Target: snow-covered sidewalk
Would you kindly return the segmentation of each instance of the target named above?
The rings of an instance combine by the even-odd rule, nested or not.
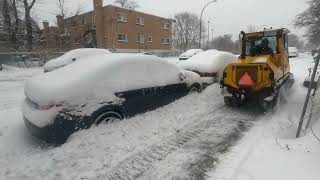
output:
[[[291,60],[292,69],[296,79],[292,94],[290,95],[288,103],[280,108],[275,114],[267,114],[262,121],[257,122],[256,126],[249,131],[243,139],[233,148],[226,154],[220,156],[221,162],[212,172],[208,173],[209,179],[216,180],[268,180],[272,179],[277,180],[299,180],[303,179],[310,180],[318,180],[320,176],[320,142],[315,136],[320,137],[320,121],[312,121],[313,133],[310,128],[303,132],[301,138],[295,139],[298,124],[303,104],[307,89],[302,86],[303,80],[308,73],[307,68],[313,65],[310,57],[308,58],[302,58]],[[320,91],[314,100],[313,119],[318,119],[317,114],[319,113],[320,99]]]

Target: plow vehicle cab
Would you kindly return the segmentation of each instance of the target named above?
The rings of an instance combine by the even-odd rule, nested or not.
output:
[[[288,36],[289,30],[282,28],[284,29],[266,30],[259,32],[247,33],[241,32],[240,36],[241,42],[241,54],[236,62],[228,65],[223,74],[223,78],[221,81],[221,88],[226,89],[229,95],[224,96],[225,104],[235,106],[239,106],[247,100],[254,100],[266,109],[275,105],[276,101],[281,93],[286,93],[286,89],[290,88],[293,83],[293,76],[290,72],[288,49]]]

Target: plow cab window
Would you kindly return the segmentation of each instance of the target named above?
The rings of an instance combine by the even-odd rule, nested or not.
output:
[[[246,38],[245,47],[245,52],[247,56],[264,55],[269,54],[273,54],[277,52],[278,46],[277,40],[277,36],[273,36],[265,37],[267,36],[264,36],[260,37],[250,37]]]

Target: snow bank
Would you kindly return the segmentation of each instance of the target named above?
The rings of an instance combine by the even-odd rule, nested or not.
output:
[[[198,54],[183,62],[179,63],[179,67],[180,65],[183,69],[204,73],[217,73],[221,76],[223,72],[227,65],[231,63],[237,59],[237,57],[231,53],[221,51],[213,50],[208,50]]]
[[[303,86],[304,77],[308,74],[308,67],[312,65],[312,57],[306,58],[298,58],[290,61],[292,71],[296,79],[292,91],[288,98],[288,103],[282,106],[274,113],[268,113],[261,122],[256,122],[256,126],[228,153],[220,156],[221,161],[213,171],[209,173],[209,180],[246,180],[250,179],[255,180],[268,180],[272,179],[291,180],[298,180],[302,179],[313,180],[318,180],[320,176],[319,168],[320,164],[319,158],[320,156],[320,147],[319,142],[311,130],[303,130],[301,138],[295,139],[297,129],[301,113],[307,90]],[[311,124],[316,135],[320,137],[320,121]],[[309,108],[306,112],[310,112]]]
[[[83,58],[90,56],[97,55],[108,54],[112,53],[110,51],[105,49],[89,48],[82,48],[78,49],[72,50],[57,58],[49,61],[44,65],[44,69],[47,73],[47,71],[51,71],[69,64],[73,63],[73,59],[75,59],[75,61],[81,60]]]
[[[0,71],[0,81],[23,81],[30,78],[35,75],[41,74],[44,71],[40,68],[19,68],[11,66],[5,65],[3,65],[3,69],[4,70]]]

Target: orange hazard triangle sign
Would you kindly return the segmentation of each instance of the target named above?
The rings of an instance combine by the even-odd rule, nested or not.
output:
[[[251,77],[248,72],[245,72],[243,76],[241,78],[238,83],[240,85],[249,86],[254,85],[254,83]]]

